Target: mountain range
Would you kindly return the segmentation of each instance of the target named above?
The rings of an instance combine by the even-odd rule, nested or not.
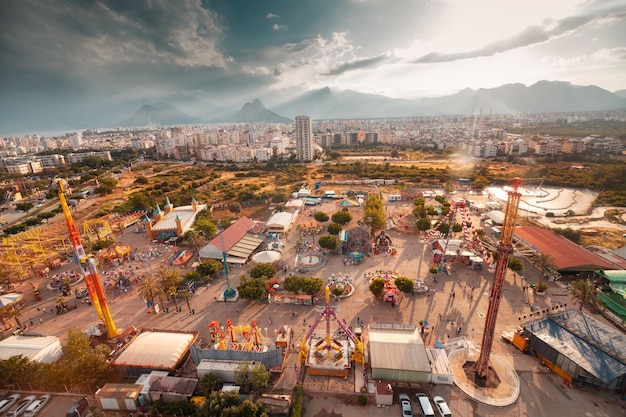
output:
[[[449,96],[400,99],[348,90],[339,91],[328,88],[307,91],[293,92],[275,93],[263,99],[270,104],[266,107],[259,98],[237,109],[216,98],[202,99],[190,93],[174,93],[146,98],[141,96],[123,101],[102,101],[96,106],[77,106],[75,102],[73,112],[67,106],[42,102],[34,102],[30,112],[15,112],[2,115],[0,126],[0,137],[12,132],[22,132],[17,135],[34,133],[38,130],[60,133],[95,127],[135,127],[216,123],[289,123],[298,115],[309,115],[315,120],[411,117],[443,115],[500,114],[517,114],[600,111],[626,109],[626,89],[613,92],[594,86],[580,86],[560,81],[541,81],[532,85],[508,84],[493,88],[465,89]]]
[[[240,110],[233,112],[188,96],[179,96],[158,106],[144,106],[132,117],[123,123],[124,126],[143,126],[142,122],[155,122],[162,125],[200,123],[192,120],[202,120],[209,123],[289,123],[298,115],[304,114],[316,119],[350,119],[412,117],[434,115],[466,115],[482,111],[486,114],[513,114],[602,111],[621,109],[626,109],[626,90],[620,90],[614,93],[595,86],[577,86],[567,82],[551,81],[541,81],[529,86],[518,84],[507,84],[495,88],[474,90],[468,88],[448,96],[413,99],[399,99],[373,94],[365,94],[350,90],[333,92],[329,87],[306,92],[289,100],[275,103],[269,111],[259,99],[243,105]],[[177,109],[184,108],[188,113]]]

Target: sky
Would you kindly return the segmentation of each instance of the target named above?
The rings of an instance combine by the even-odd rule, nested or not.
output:
[[[490,88],[509,83],[532,84],[540,80],[558,80],[580,85],[596,85],[610,91],[626,89],[626,0],[302,0],[1,0],[0,5],[0,134],[13,120],[31,118],[32,124],[64,116],[69,123],[93,112],[113,112],[111,105],[185,94],[208,102],[239,105],[259,97],[267,104],[287,94],[326,87],[404,98],[447,95],[468,88]]]

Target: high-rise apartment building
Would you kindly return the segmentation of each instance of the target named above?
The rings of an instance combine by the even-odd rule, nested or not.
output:
[[[298,116],[295,118],[296,128],[296,147],[297,159],[301,161],[312,161],[314,157],[314,142],[312,130],[312,122],[310,116]]]

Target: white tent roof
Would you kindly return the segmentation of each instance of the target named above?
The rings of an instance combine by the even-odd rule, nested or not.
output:
[[[401,370],[424,372],[430,372],[431,368],[423,341],[419,333],[417,326],[411,325],[379,324],[369,328],[370,351],[370,356],[372,368],[376,368]]]
[[[293,214],[288,212],[279,212],[275,214],[268,220],[267,224],[266,224],[268,228],[271,227],[281,226],[284,227],[290,224]]]
[[[153,332],[150,331],[139,334],[113,362],[114,365],[164,369],[174,369],[183,356],[185,355],[195,338],[195,335],[190,333],[164,332]]]
[[[0,342],[0,360],[6,360],[14,356],[21,355],[35,362],[46,363],[53,363],[60,359],[62,355],[62,349],[60,341],[57,337],[51,336],[25,335],[18,335],[8,337]]]
[[[499,210],[493,210],[486,213],[484,214],[488,217],[495,223],[499,225],[503,225],[505,218],[505,213]]]
[[[261,251],[263,252],[259,252],[252,257],[252,261],[256,262],[257,263],[271,263],[282,259],[282,255],[280,252],[274,251]]]

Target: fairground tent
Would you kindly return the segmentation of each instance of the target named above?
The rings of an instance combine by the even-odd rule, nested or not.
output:
[[[282,260],[282,253],[275,251],[261,251],[252,256],[252,261],[256,263],[272,263],[277,262]]]
[[[337,206],[340,207],[352,207],[359,206],[359,203],[353,200],[352,200],[345,198],[336,203]]]
[[[109,260],[121,258],[130,253],[131,249],[130,245],[119,244],[115,244],[111,246],[103,249],[98,252],[98,257],[101,259]]]
[[[3,307],[18,303],[23,299],[23,295],[20,293],[9,293],[1,295],[0,296],[0,308]]]

